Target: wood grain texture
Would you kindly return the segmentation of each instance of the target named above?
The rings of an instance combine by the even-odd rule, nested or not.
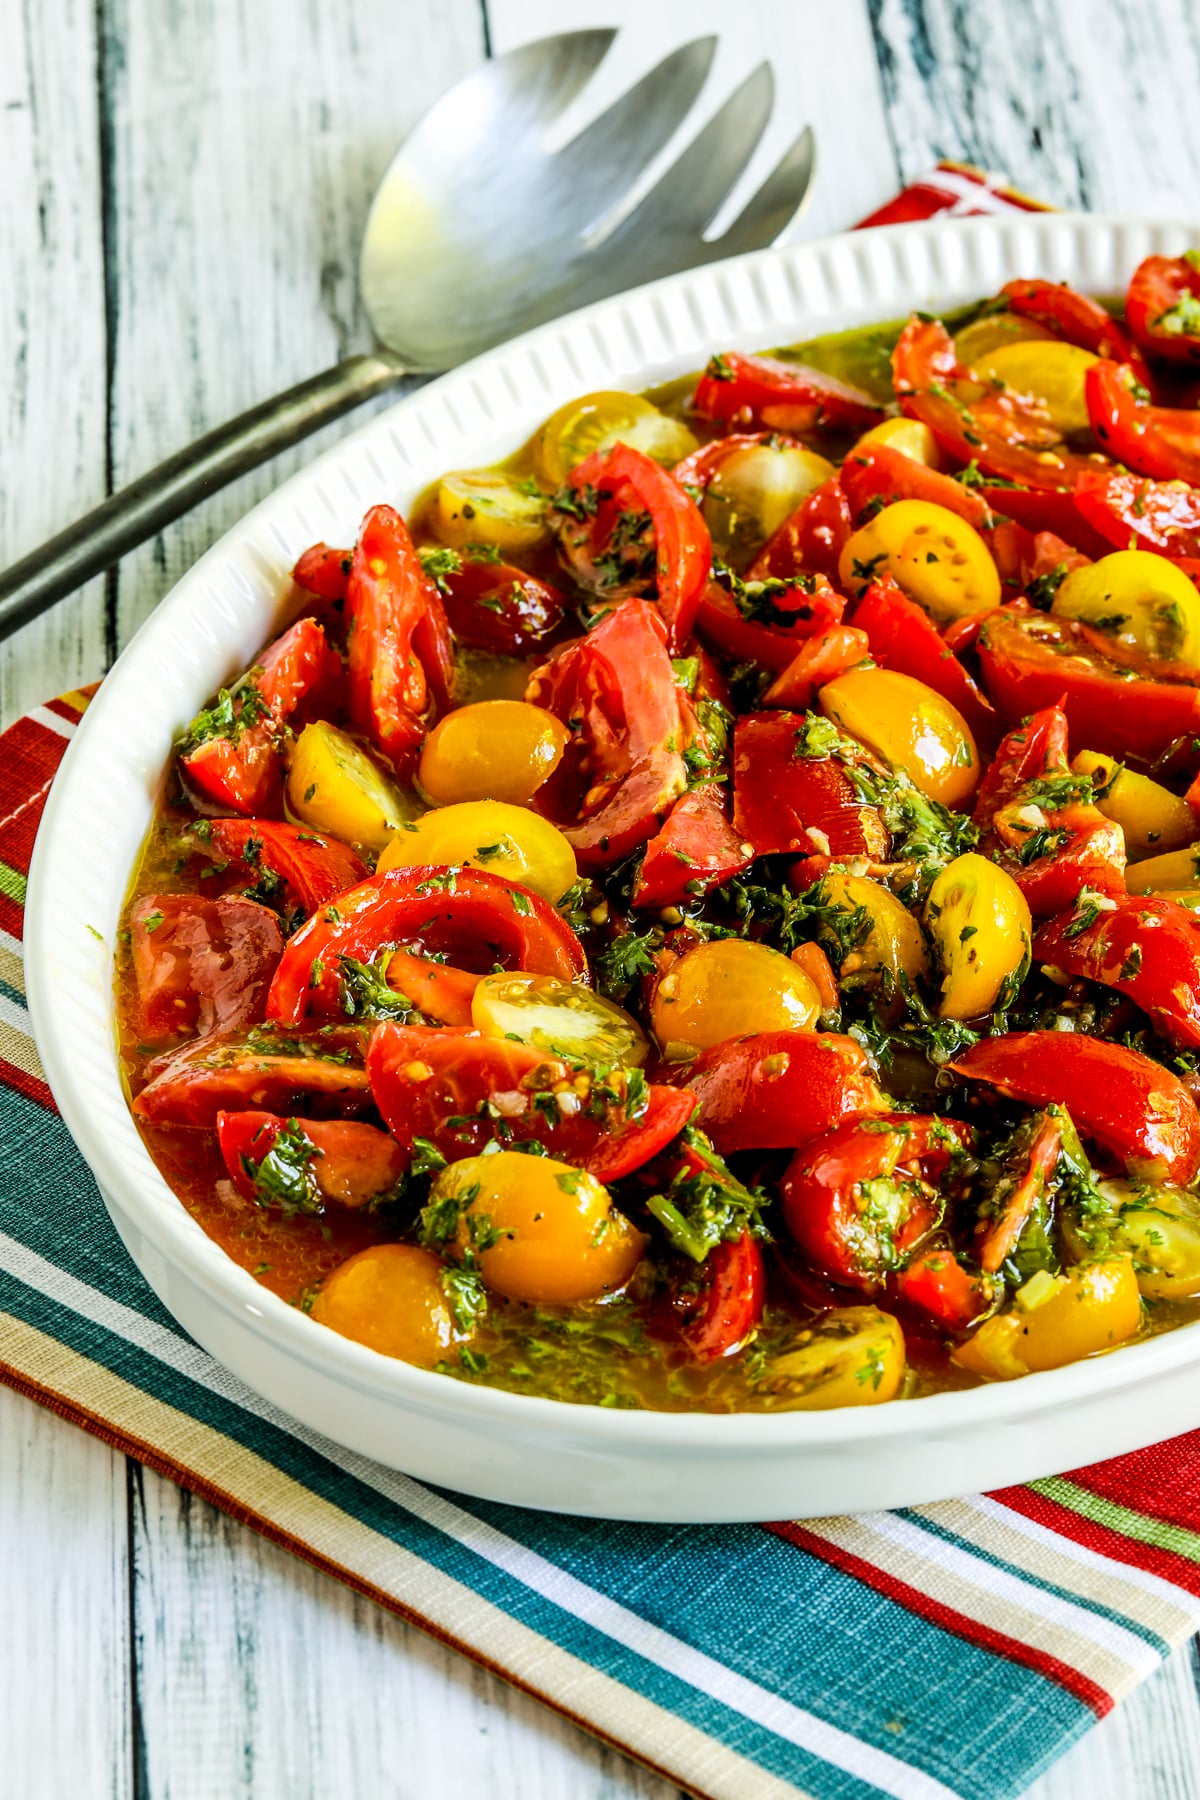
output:
[[[77,1800],[133,1800],[129,1729],[131,1703],[125,1461],[106,1446],[22,1396],[0,1388],[0,1595],[3,1599],[5,1649],[0,1654],[0,1785],[6,1800],[45,1800],[46,1796],[73,1796]]]
[[[0,558],[16,555],[199,431],[368,340],[355,289],[357,244],[372,187],[410,120],[484,51],[482,0],[38,0],[0,0]],[[431,1641],[150,1474],[126,1474],[118,1458],[37,1409],[0,1391],[0,1583],[10,1626],[0,1658],[0,1791],[14,1800],[62,1794],[136,1800],[409,1796],[417,1800],[672,1800],[674,1790]],[[822,170],[803,232],[841,228],[943,153],[986,163],[1059,204],[1194,211],[1200,165],[1192,98],[1200,68],[1200,15],[1187,0],[1134,8],[1117,0],[1026,0],[1000,9],[965,0],[752,0],[731,18],[727,0],[653,6],[630,0],[485,0],[492,43],[500,50],[550,31],[618,22],[626,31],[584,105],[595,109],[682,37],[721,30],[724,39],[696,118],[703,119],[762,55],[772,56],[780,102],[741,190],[747,193],[804,122],[819,130]],[[160,594],[227,524],[320,446],[311,443],[229,489],[125,563],[114,582],[98,583],[0,649],[0,720],[100,667]],[[1195,1652],[1184,1652],[1034,1785],[1030,1800],[1198,1800],[1200,1728]]]

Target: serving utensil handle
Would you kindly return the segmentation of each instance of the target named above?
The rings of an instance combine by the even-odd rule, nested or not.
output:
[[[397,383],[409,371],[399,357],[380,351],[353,356],[216,428],[114,494],[59,534],[0,573],[0,639],[47,609],[224,485]]]

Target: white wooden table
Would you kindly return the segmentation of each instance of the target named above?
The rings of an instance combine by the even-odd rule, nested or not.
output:
[[[622,85],[686,35],[725,34],[702,106],[709,111],[761,55],[772,57],[783,105],[755,167],[763,169],[805,119],[819,131],[822,170],[807,225],[814,232],[849,224],[943,154],[1002,169],[1026,190],[1063,205],[1196,216],[1200,191],[1200,0],[740,0],[307,0],[0,0],[0,563],[14,558],[196,433],[369,341],[355,289],[356,248],[371,191],[401,135],[433,97],[486,54],[558,29],[630,21],[607,78]],[[7,1800],[419,1797],[423,1800],[667,1800],[673,1790],[399,1622],[35,1406],[0,1389],[0,1790]],[[229,489],[0,649],[0,725],[50,694],[100,674],[161,594],[214,538],[317,446],[304,447]],[[1179,1800],[1200,1795],[1200,1665],[1193,1645],[1031,1789],[1037,1800]]]

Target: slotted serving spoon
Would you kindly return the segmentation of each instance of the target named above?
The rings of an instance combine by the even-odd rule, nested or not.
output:
[[[816,161],[812,131],[801,133],[729,229],[714,241],[702,236],[759,143],[773,107],[773,79],[766,63],[752,72],[642,200],[628,204],[639,177],[689,112],[707,76],[717,40],[701,37],[673,51],[556,154],[545,150],[546,134],[596,70],[617,33],[598,28],[546,38],[486,63],[451,89],[419,121],[388,169],[370,210],[361,257],[362,294],[380,348],[348,359],[216,429],[126,487],[0,575],[0,637],[45,610],[221,486],[411,374],[442,371],[560,313],[674,271],[769,244],[792,222],[807,196]]]

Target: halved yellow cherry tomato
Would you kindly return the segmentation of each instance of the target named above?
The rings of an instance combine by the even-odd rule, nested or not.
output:
[[[698,441],[686,426],[665,414],[641,395],[617,391],[600,391],[569,402],[556,411],[538,433],[534,446],[534,456],[539,472],[552,491],[564,485],[570,472],[591,453],[608,451],[619,442],[629,445],[669,467],[695,450]]]
[[[1059,1276],[1040,1270],[1019,1289],[1012,1310],[987,1320],[952,1355],[956,1363],[988,1378],[1008,1379],[1034,1371],[1054,1369],[1114,1347],[1134,1336],[1141,1326],[1141,1301],[1132,1257],[1124,1254],[1078,1264]]]
[[[921,421],[900,417],[887,419],[868,429],[858,440],[850,453],[851,457],[860,452],[869,452],[873,446],[881,445],[894,450],[923,465],[937,470],[941,468],[941,459],[936,440],[930,428]]]
[[[438,1174],[431,1191],[432,1201],[457,1200],[461,1206],[451,1252],[473,1255],[486,1286],[511,1299],[538,1304],[568,1304],[598,1299],[625,1286],[638,1264],[647,1240],[613,1204],[605,1187],[590,1174],[558,1160],[504,1151],[459,1160]]]
[[[571,735],[555,714],[521,700],[494,699],[458,707],[438,722],[427,736],[421,750],[417,779],[422,790],[438,805],[485,799],[501,800],[518,805],[527,803],[558,766]]]
[[[417,818],[424,809],[418,798],[389,779],[367,753],[354,740],[324,720],[305,726],[294,746],[286,784],[287,809],[300,822],[373,852],[382,849],[399,827]]]
[[[710,482],[701,506],[719,553],[741,560],[769,538],[806,496],[837,473],[833,464],[821,455],[798,444],[765,442],[746,446],[731,452],[720,464]]]
[[[425,865],[481,867],[528,888],[555,905],[577,879],[577,867],[572,847],[554,825],[526,809],[491,800],[471,802],[435,809],[397,831],[379,857],[378,870]]]
[[[974,738],[964,718],[950,702],[917,679],[895,671],[874,667],[859,667],[833,679],[819,690],[820,710],[894,767],[904,769],[920,792],[946,806],[960,806],[968,800],[979,784],[981,769]]]
[[[965,520],[938,504],[919,500],[900,500],[886,507],[851,536],[838,561],[841,582],[857,592],[874,573],[889,572],[909,597],[941,624],[994,608],[1001,600],[1001,584],[996,565],[980,534]]]
[[[1193,846],[1144,859],[1126,869],[1126,888],[1130,894],[1170,894],[1178,897],[1189,890],[1200,892],[1200,845]]]
[[[980,359],[1005,346],[1020,342],[1058,342],[1050,330],[1012,312],[999,312],[978,318],[954,336],[955,354],[960,365],[970,368]]]
[[[1116,1215],[1111,1234],[1112,1248],[1131,1255],[1140,1293],[1151,1299],[1176,1300],[1200,1295],[1200,1196],[1173,1186],[1142,1186],[1129,1182],[1113,1180],[1103,1184],[1104,1195],[1115,1203]]]
[[[1072,761],[1073,771],[1092,776],[1098,810],[1122,827],[1128,860],[1133,863],[1179,849],[1200,838],[1200,820],[1185,800],[1151,778],[1122,766],[1113,757],[1083,750]]]
[[[925,903],[924,919],[942,976],[939,1012],[943,1018],[967,1020],[993,1011],[1006,984],[1026,965],[1031,941],[1031,914],[1023,894],[1011,876],[977,852],[969,852],[953,860],[935,879]]]
[[[573,1061],[640,1066],[650,1053],[649,1041],[636,1020],[614,1003],[584,987],[544,975],[520,972],[490,974],[479,982],[472,999],[472,1023],[490,1037],[518,1040]]]
[[[323,1282],[311,1309],[311,1317],[333,1330],[381,1353],[426,1368],[433,1368],[456,1346],[468,1342],[475,1332],[458,1324],[441,1278],[447,1269],[439,1257],[415,1245],[384,1243],[364,1249],[344,1262]]]
[[[458,549],[475,543],[507,553],[529,550],[548,540],[549,530],[546,520],[547,497],[538,491],[536,483],[493,469],[455,472],[444,477],[438,487],[436,506],[438,532],[446,543]]]
[[[1055,615],[1080,620],[1111,637],[1117,645],[1151,658],[1195,664],[1200,663],[1200,595],[1185,573],[1165,558],[1144,550],[1116,551],[1094,563],[1071,571],[1059,586],[1051,606]]]
[[[794,1342],[769,1359],[763,1377],[755,1382],[755,1395],[769,1400],[773,1408],[793,1410],[817,1410],[877,1404],[896,1398],[904,1375],[906,1355],[903,1333],[897,1319],[873,1306],[840,1307],[797,1332]]]
[[[1032,395],[1043,403],[1054,425],[1066,437],[1090,430],[1085,388],[1087,372],[1100,358],[1077,346],[1057,340],[1042,341],[1013,342],[977,356],[971,366],[973,374],[984,381],[997,381],[1019,393]]]
[[[736,1036],[775,1030],[814,1028],[821,1013],[821,1000],[814,982],[786,956],[765,946],[739,939],[725,939],[702,944],[687,952],[656,985],[651,1008],[651,1026],[663,1052],[672,1057],[686,1057]]]
[[[879,881],[832,870],[821,881],[821,897],[826,906],[836,910],[838,921],[819,926],[820,941],[829,949],[840,980],[849,988],[882,987],[886,999],[906,983],[913,988],[928,974],[928,955],[922,931],[915,918],[896,896]]]

